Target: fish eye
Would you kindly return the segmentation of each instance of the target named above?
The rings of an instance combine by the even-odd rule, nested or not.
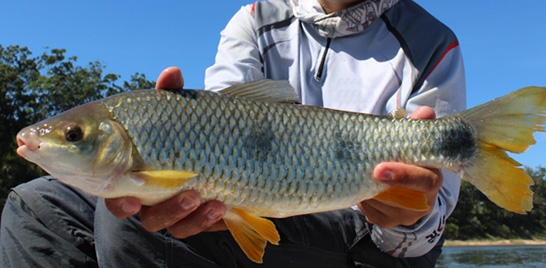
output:
[[[65,132],[65,139],[69,142],[75,142],[79,141],[83,139],[83,132],[79,126],[77,125],[70,125],[66,127]]]

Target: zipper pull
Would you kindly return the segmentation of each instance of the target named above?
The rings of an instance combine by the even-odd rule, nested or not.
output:
[[[315,78],[317,81],[321,81],[322,77],[323,70],[325,63],[326,57],[330,46],[331,40],[331,38],[327,38],[326,40],[326,44],[320,59],[319,65]]]

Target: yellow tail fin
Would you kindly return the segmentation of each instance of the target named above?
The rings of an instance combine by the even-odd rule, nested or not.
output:
[[[532,209],[532,192],[529,188],[534,182],[517,161],[508,156],[506,152],[519,153],[523,152],[536,142],[532,135],[536,131],[545,132],[544,124],[546,124],[546,88],[528,87],[513,92],[505,96],[460,113],[460,115],[471,123],[477,132],[478,150],[474,158],[463,167],[463,180],[468,181],[475,186],[497,205],[508,210],[522,214]]]

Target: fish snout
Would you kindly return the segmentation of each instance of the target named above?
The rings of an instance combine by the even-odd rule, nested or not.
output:
[[[16,138],[18,147],[17,152],[20,155],[24,154],[25,151],[36,151],[41,148],[40,147],[40,142],[36,134],[36,133],[35,129],[24,129],[18,133]]]

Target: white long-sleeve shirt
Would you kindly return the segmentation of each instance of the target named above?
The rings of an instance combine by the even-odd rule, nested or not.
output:
[[[461,50],[454,33],[416,4],[409,0],[383,0],[391,5],[374,6],[371,0],[335,14],[339,17],[338,22],[321,28],[321,22],[331,16],[324,13],[316,0],[270,0],[245,6],[236,13],[222,32],[215,63],[207,69],[205,79],[205,90],[218,90],[236,84],[264,79],[288,80],[299,94],[302,104],[373,114],[385,114],[399,107],[405,108],[410,115],[419,106],[431,106],[438,117],[466,109],[465,79]],[[460,177],[456,174],[445,171],[443,184],[432,212],[412,226],[400,226],[390,229],[373,226],[370,236],[380,249],[396,257],[416,257],[427,253],[436,243],[443,231],[446,219],[455,207],[459,193]],[[344,23],[344,29],[338,30],[340,22]]]

